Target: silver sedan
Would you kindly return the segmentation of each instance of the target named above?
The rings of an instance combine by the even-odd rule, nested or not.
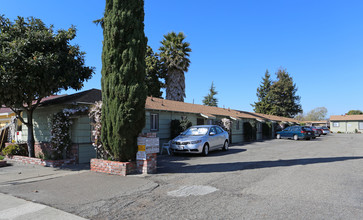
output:
[[[180,152],[187,153],[201,153],[205,156],[209,154],[209,151],[219,149],[228,150],[229,144],[229,138],[228,133],[218,126],[214,125],[201,125],[199,126],[193,126],[189,128],[178,136],[172,140],[170,148],[172,152],[176,153]]]

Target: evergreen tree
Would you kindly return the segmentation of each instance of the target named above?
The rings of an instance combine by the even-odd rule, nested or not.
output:
[[[102,58],[102,97],[103,101],[102,110],[102,127],[101,136],[102,142],[112,158],[119,161],[129,161],[136,159],[137,145],[137,137],[145,125],[145,103],[147,94],[147,90],[145,82],[145,56],[147,40],[144,33],[144,0],[124,0],[120,1],[106,0],[106,4],[103,22],[103,34],[104,36]]]
[[[161,79],[165,79],[165,72],[166,72],[157,54],[153,52],[152,48],[149,46],[147,46],[146,57],[145,56],[146,68],[146,82],[148,90],[147,96],[151,96],[156,97],[161,97],[163,92],[160,89],[164,87],[164,83],[159,80]]]
[[[217,98],[213,97],[219,92],[215,91],[215,87],[212,81],[211,87],[209,91],[209,94],[206,96],[204,96],[203,104],[207,106],[212,106],[216,107],[218,106],[218,102]]]
[[[250,106],[254,107],[254,111],[257,113],[269,114],[271,111],[271,107],[270,92],[272,84],[268,70],[266,70],[265,75],[262,79],[262,80],[261,84],[259,88],[257,88],[257,92],[256,94],[258,98],[258,102],[256,102]]]
[[[164,39],[161,41],[162,45],[159,49],[160,53],[161,60],[165,66],[167,70],[166,81],[166,99],[170,100],[181,101],[183,102],[185,97],[185,77],[184,72],[187,72],[190,64],[189,55],[191,51],[189,42],[184,42],[186,36],[181,32],[177,34],[175,32],[171,32],[166,35],[164,35]]]
[[[363,113],[361,110],[352,110],[348,111],[347,115],[362,115]]]
[[[300,103],[300,96],[297,96],[296,93],[297,91],[296,84],[293,83],[293,79],[285,69],[280,68],[276,74],[277,76],[277,81],[272,84],[271,89],[268,96],[271,100],[271,110],[269,114],[280,116],[289,117],[293,117],[302,111]]]

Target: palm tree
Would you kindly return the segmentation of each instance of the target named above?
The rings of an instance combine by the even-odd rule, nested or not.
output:
[[[191,50],[189,42],[183,42],[186,36],[180,31],[177,35],[174,31],[164,35],[164,38],[161,42],[162,46],[159,48],[160,52],[160,57],[167,70],[166,79],[166,99],[180,101],[184,101],[185,95],[185,79],[184,72],[187,72],[190,62],[189,58]]]

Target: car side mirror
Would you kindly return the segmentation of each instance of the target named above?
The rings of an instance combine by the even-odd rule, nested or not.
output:
[[[209,135],[212,136],[216,135],[216,133],[214,132],[210,132]]]

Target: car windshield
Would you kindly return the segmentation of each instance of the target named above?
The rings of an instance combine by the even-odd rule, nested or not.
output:
[[[305,131],[311,131],[313,130],[309,127],[303,127],[302,130]]]
[[[182,133],[182,135],[189,136],[202,136],[207,134],[209,129],[206,127],[192,127]]]

